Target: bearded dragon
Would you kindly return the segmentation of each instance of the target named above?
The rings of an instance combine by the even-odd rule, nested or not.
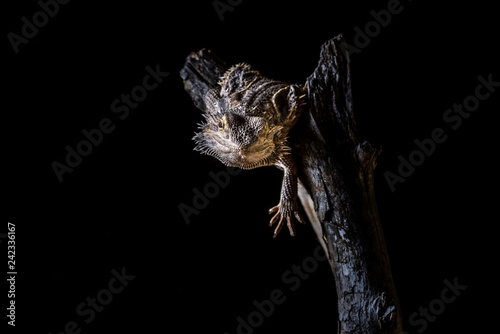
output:
[[[284,171],[279,204],[270,209],[269,213],[274,214],[269,223],[271,227],[277,222],[273,237],[277,236],[286,222],[291,236],[296,235],[292,217],[304,224],[298,209],[297,198],[297,189],[298,185],[297,170],[287,140],[290,130],[297,122],[306,102],[304,89],[296,85],[291,85],[266,78],[246,64],[237,64],[225,72],[217,88],[209,90],[204,97],[205,107],[204,115],[205,121],[199,124],[200,131],[192,138],[196,142],[195,150],[214,157],[227,166],[249,169],[265,166],[275,165]]]

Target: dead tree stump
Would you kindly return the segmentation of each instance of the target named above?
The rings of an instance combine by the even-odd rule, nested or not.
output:
[[[350,79],[349,59],[342,36],[338,36],[322,44],[319,62],[314,72],[306,80],[308,107],[291,133],[290,142],[297,167],[300,184],[299,197],[319,239],[328,255],[335,280],[338,299],[338,333],[381,334],[400,334],[402,330],[402,318],[392,276],[374,191],[374,171],[377,157],[381,150],[360,139],[353,112]],[[180,73],[186,89],[199,109],[204,110],[204,96],[209,89],[217,88],[219,80],[229,66],[207,49],[189,55]]]

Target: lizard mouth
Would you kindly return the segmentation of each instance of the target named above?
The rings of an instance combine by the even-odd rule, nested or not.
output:
[[[273,164],[276,160],[274,156],[274,145],[254,145],[252,146],[233,150],[228,156],[226,163],[231,165],[234,167],[238,167],[244,169],[250,169],[262,166],[269,165]]]
[[[196,149],[207,155],[215,157],[227,166],[236,167],[244,169],[251,169],[274,164],[278,158],[275,145],[273,142],[268,142],[264,141],[255,143],[252,145],[240,147],[235,145],[232,143],[213,136],[208,136],[204,137],[200,136],[199,138],[204,140],[199,140]]]
[[[193,138],[197,144],[195,149],[205,154],[215,157],[227,166],[236,167],[244,169],[251,169],[263,166],[273,165],[278,160],[280,152],[284,149],[284,140],[280,135],[282,126],[274,126],[271,130],[266,125],[259,133],[256,140],[251,143],[242,143],[243,140],[237,140],[228,136],[223,136],[218,132],[214,131],[207,127]]]

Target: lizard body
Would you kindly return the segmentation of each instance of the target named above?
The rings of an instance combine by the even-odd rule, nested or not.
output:
[[[297,197],[297,172],[287,140],[290,129],[295,125],[305,104],[305,94],[301,87],[266,78],[246,64],[239,64],[230,68],[219,81],[220,91],[213,89],[208,92],[205,97],[206,110],[204,114],[205,122],[199,124],[200,131],[193,138],[196,143],[195,149],[204,153],[215,157],[227,166],[249,169],[265,166],[274,165],[283,170],[284,174],[279,204],[269,210],[270,214],[275,213],[270,222],[271,227],[278,221],[274,234],[275,238],[286,222],[291,236],[295,235],[293,217],[304,224],[298,210]]]

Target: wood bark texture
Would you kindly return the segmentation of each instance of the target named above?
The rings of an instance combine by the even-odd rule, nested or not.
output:
[[[350,62],[342,36],[337,36],[322,45],[318,64],[314,72],[306,80],[308,107],[291,133],[289,139],[296,164],[300,183],[299,196],[309,219],[329,258],[335,280],[338,302],[338,320],[337,333],[384,334],[400,334],[402,330],[402,318],[392,276],[374,191],[374,172],[377,157],[381,150],[360,139],[353,112],[350,79]],[[225,63],[209,50],[204,49],[189,55],[180,73],[186,89],[199,109],[205,109],[203,98],[208,90],[217,87],[217,83],[228,67]]]

